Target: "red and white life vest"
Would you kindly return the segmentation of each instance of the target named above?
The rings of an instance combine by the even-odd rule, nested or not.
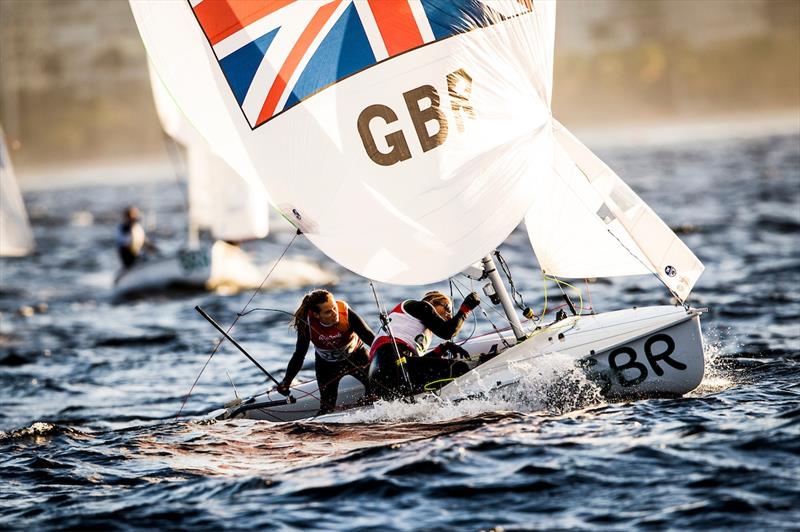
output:
[[[404,345],[419,355],[425,353],[430,345],[432,338],[432,332],[418,319],[406,313],[403,306],[406,301],[403,301],[394,308],[388,315],[390,322],[389,326],[395,341],[400,344]],[[370,361],[378,348],[390,342],[392,338],[387,331],[381,330],[376,336],[371,346],[370,355]]]
[[[348,305],[342,300],[336,301],[339,318],[337,324],[327,325],[323,324],[309,312],[308,319],[310,339],[314,346],[317,354],[326,361],[338,361],[343,360],[362,345],[362,340],[351,330],[348,318]]]

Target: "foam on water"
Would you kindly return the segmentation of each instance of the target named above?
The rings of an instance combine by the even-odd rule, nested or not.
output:
[[[519,382],[500,389],[485,388],[477,397],[453,401],[442,399],[433,393],[411,403],[403,400],[379,401],[369,408],[358,409],[330,418],[324,415],[319,421],[346,423],[369,423],[373,422],[396,423],[418,422],[429,423],[451,420],[491,412],[516,412],[527,413],[541,411],[552,413],[564,412],[580,408],[588,404],[599,404],[603,401],[598,387],[588,379],[582,371],[574,366],[574,358],[560,353],[553,354],[530,361],[520,362],[513,365]]]
[[[701,383],[689,396],[702,396],[711,393],[719,392],[727,389],[734,385],[734,381],[723,354],[726,345],[721,341],[715,332],[707,333],[704,344],[704,356],[705,362],[703,379]]]

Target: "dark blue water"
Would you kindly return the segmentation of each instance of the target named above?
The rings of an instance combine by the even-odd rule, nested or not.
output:
[[[260,373],[227,344],[212,360],[178,421],[174,417],[217,338],[192,308],[198,303],[227,325],[252,295],[168,294],[121,303],[111,302],[107,293],[116,264],[112,236],[120,208],[133,201],[158,222],[152,233],[164,250],[179,246],[184,231],[182,197],[175,184],[71,189],[26,194],[39,248],[33,257],[0,261],[0,528],[230,528],[327,529],[654,528],[795,528],[800,511],[800,136],[784,136],[672,146],[606,150],[599,153],[684,239],[708,267],[693,293],[692,304],[710,309],[702,320],[707,346],[707,376],[699,389],[683,398],[605,404],[584,382],[572,387],[534,381],[515,401],[500,403],[390,405],[342,424],[204,421],[206,414],[234,396],[229,377],[242,395],[267,387]],[[238,323],[233,333],[266,366],[280,374],[295,344],[282,315],[256,311]],[[596,311],[668,303],[668,296],[653,278],[631,278],[580,286]],[[522,228],[518,229],[501,248],[529,305],[540,308],[544,289]],[[365,281],[340,269],[341,283],[332,289],[377,325],[371,293]],[[251,306],[293,310],[304,290],[259,294]],[[248,243],[249,250],[264,262],[291,241],[292,233],[277,232],[264,242]],[[384,301],[417,296],[424,288],[381,286]],[[301,238],[288,252],[326,260]],[[313,375],[310,355],[301,378]]]

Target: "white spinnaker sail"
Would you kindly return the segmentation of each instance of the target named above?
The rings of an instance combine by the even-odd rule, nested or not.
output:
[[[539,176],[541,195],[537,197],[525,219],[529,236],[542,270],[549,275],[577,278],[622,276],[655,273],[681,301],[686,299],[704,269],[702,263],[660,218],[606,165],[561,124],[554,120],[554,171],[552,176]]]
[[[284,2],[213,0],[178,2],[131,0],[132,9],[150,59],[182,110],[218,154],[246,178],[262,178],[276,206],[299,226],[316,246],[345,267],[374,280],[405,284],[436,282],[462,270],[502,242],[523,217],[536,193],[533,177],[536,168],[552,166],[551,100],[555,2],[512,0],[341,0]]]
[[[35,243],[22,196],[18,187],[8,151],[4,132],[0,129],[0,256],[26,256],[35,249]]]
[[[190,222],[194,227],[208,229],[215,238],[232,241],[244,240],[265,237],[269,230],[269,200],[266,190],[260,181],[244,179],[219,157],[213,153],[205,140],[188,121],[177,106],[151,65],[150,70],[151,85],[158,114],[164,131],[177,142],[186,147],[188,155],[188,204]]]

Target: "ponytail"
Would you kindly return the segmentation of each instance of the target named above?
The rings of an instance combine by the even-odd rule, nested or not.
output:
[[[319,289],[308,293],[304,296],[300,305],[294,314],[289,324],[291,328],[299,329],[300,325],[307,322],[308,314],[311,310],[317,311],[317,306],[322,303],[333,297],[329,291],[323,289]]]

